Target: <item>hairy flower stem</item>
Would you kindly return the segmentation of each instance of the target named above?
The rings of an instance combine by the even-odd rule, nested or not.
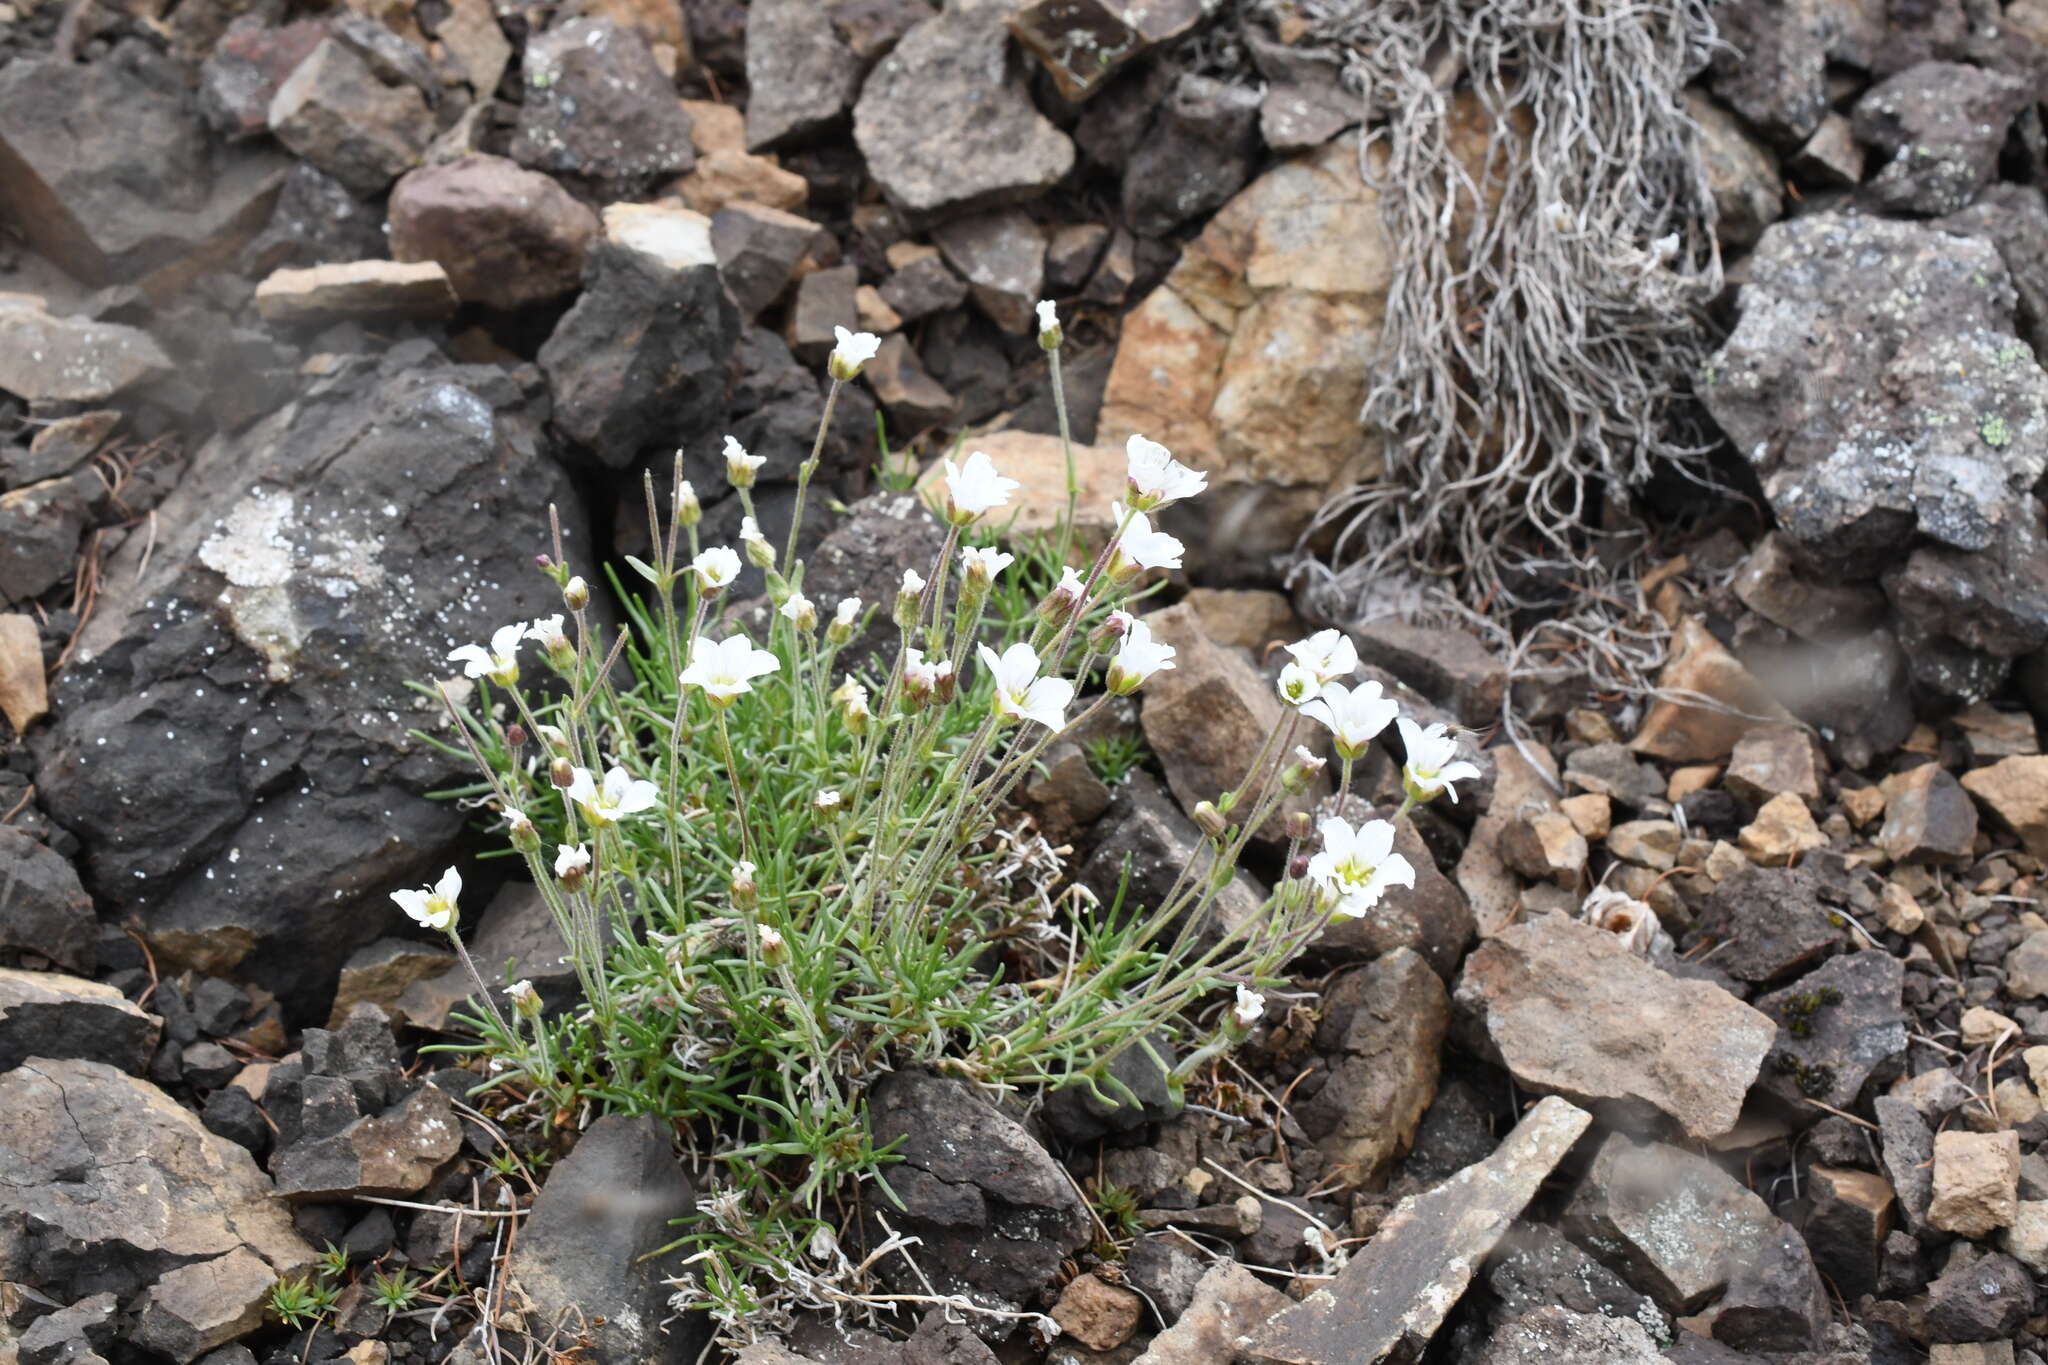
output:
[[[809,482],[819,466],[831,419],[843,381],[833,377],[822,411],[818,429],[810,456],[799,469],[794,506],[784,554],[781,563],[786,573],[795,567],[799,532],[805,509]]]
[[[1064,395],[1061,363],[1059,347],[1055,346],[1048,352],[1051,387],[1065,467],[1066,501],[1058,553],[1058,563],[1065,565],[1071,551],[1079,488],[1071,436],[1068,408]]]
[[[743,859],[754,861],[745,784],[742,773],[735,759],[728,728],[723,709],[714,709],[715,722],[729,778],[732,784]]]
[[[452,925],[448,931],[448,936],[460,959],[477,987],[479,996],[492,1018],[494,1024],[500,1033],[509,1038],[516,1037],[498,1007],[489,984],[483,977],[463,942],[460,934]]]

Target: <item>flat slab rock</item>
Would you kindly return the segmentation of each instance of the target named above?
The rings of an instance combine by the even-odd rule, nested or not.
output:
[[[1777,1032],[1774,1023],[1716,985],[1675,978],[1637,956],[1611,934],[1553,915],[1512,926],[1468,957],[1455,989],[1456,1028],[1475,1048],[1506,1066],[1519,1084],[1607,1111],[1622,1121],[1668,1116],[1693,1138],[1711,1138],[1731,1130]]]
[[[1592,1122],[1592,1115],[1553,1095],[1536,1104],[1492,1155],[1429,1191],[1402,1201],[1363,1250],[1357,1252],[1335,1280],[1254,1331],[1239,1347],[1250,1360],[1297,1365],[1323,1365],[1337,1361],[1366,1365],[1391,1358],[1408,1360],[1428,1344],[1481,1265],[1542,1184]]]

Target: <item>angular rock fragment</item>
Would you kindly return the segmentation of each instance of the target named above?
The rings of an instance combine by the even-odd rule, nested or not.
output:
[[[89,473],[61,479],[51,479],[0,494],[0,601],[27,603],[76,574],[80,538],[90,514],[92,491]]]
[[[33,954],[73,973],[90,974],[95,960],[98,929],[91,901],[69,861],[19,828],[0,826],[0,959],[17,964],[24,954]],[[4,678],[0,678],[0,696],[4,696]]]
[[[1666,1114],[1696,1139],[1716,1136],[1731,1129],[1776,1033],[1770,1020],[1710,983],[1672,978],[1601,930],[1551,916],[1512,926],[1481,945],[1467,960],[1454,992],[1458,1028],[1470,1044],[1502,1062],[1521,1085],[1609,1111],[1624,1121]]]
[[[1944,1131],[1934,1135],[1932,1196],[1927,1213],[1927,1223],[1938,1230],[1981,1239],[2013,1222],[2017,1212],[2017,1187],[2019,1168],[2019,1138],[2010,1129],[1988,1133]]]
[[[1905,968],[1887,952],[1872,950],[1835,957],[1788,986],[1755,1000],[1755,1008],[1779,1024],[1778,1035],[1766,1060],[1759,1086],[1796,1109],[1812,1112],[1801,1100],[1816,1100],[1838,1109],[1850,1109],[1872,1073],[1906,1050],[1907,1028],[1901,997]]]
[[[1876,841],[1894,863],[1959,863],[1972,858],[1978,823],[1974,806],[1955,778],[1937,763],[1927,763],[1887,777],[1881,785],[1886,801],[1886,821]]]
[[[707,219],[686,209],[614,203],[604,211],[603,239],[591,252],[585,290],[542,347],[538,359],[555,399],[554,423],[601,466],[620,470],[649,445],[671,449],[705,439],[721,418],[739,317],[721,285]]]
[[[1046,237],[1040,226],[1015,210],[994,212],[952,221],[934,231],[933,240],[947,262],[967,284],[976,303],[998,327],[1015,335],[1036,332],[1035,304],[1043,294]]]
[[[254,300],[263,319],[279,326],[317,326],[349,319],[444,319],[454,313],[459,301],[444,269],[434,261],[406,264],[392,261],[366,261],[276,271],[258,285]]]
[[[1858,100],[1851,119],[1855,137],[1891,157],[1863,191],[1876,204],[1896,212],[1935,215],[1963,210],[1991,177],[2010,122],[2031,101],[2031,86],[2020,76],[1952,62],[1924,62],[1878,83]]]
[[[1340,1359],[1366,1365],[1389,1358],[1411,1359],[1426,1346],[1484,1261],[1545,1179],[1591,1123],[1591,1115],[1554,1096],[1537,1102],[1492,1155],[1429,1191],[1403,1200],[1333,1281],[1253,1330],[1238,1348],[1254,1360],[1309,1365]]]
[[[31,1058],[65,1058],[102,1063],[139,1076],[146,1069],[161,1037],[161,1020],[142,1011],[111,986],[61,974],[0,968],[0,1071],[6,1071]]]
[[[500,156],[470,155],[410,172],[393,189],[388,207],[390,246],[395,261],[439,263],[460,299],[509,311],[569,294],[580,285],[587,252],[600,227],[597,216],[550,178]]]
[[[1704,1158],[1665,1144],[1641,1143],[1617,1133],[1605,1140],[1567,1210],[1564,1227],[1571,1236],[1637,1286],[1652,1294],[1665,1310],[1679,1314],[1695,1312],[1723,1290],[1747,1262],[1777,1234],[1780,1224],[1763,1200]]]
[[[1575,1365],[1665,1365],[1669,1358],[1657,1350],[1655,1341],[1641,1325],[1630,1320],[1575,1313],[1553,1305],[1539,1308],[1496,1331],[1477,1358],[1477,1365],[1545,1365],[1568,1360]]]
[[[837,242],[826,229],[806,217],[755,204],[737,203],[726,206],[711,219],[710,240],[722,278],[738,306],[742,320],[752,322],[776,302],[803,271],[836,265],[840,256]]]
[[[2028,851],[2038,858],[2048,858],[2048,756],[2016,756],[1965,773],[1960,783],[2000,824],[2018,836]]]
[[[355,48],[333,36],[322,40],[277,89],[267,114],[270,131],[283,145],[360,196],[376,197],[420,160],[436,131],[431,111],[419,90],[406,83],[387,84]]]
[[[55,315],[33,308],[0,308],[0,389],[32,402],[98,403],[172,373],[172,361],[148,333],[130,326]]]
[[[1247,182],[1256,163],[1261,92],[1251,87],[1230,84],[1188,71],[1176,81],[1125,168],[1122,199],[1123,221],[1139,236],[1159,237],[1222,206]]]
[[[1350,1182],[1367,1188],[1386,1165],[1405,1153],[1436,1092],[1442,1041],[1449,1023],[1449,1002],[1441,981],[1418,954],[1404,946],[1342,979],[1326,998],[1324,1020],[1318,1031],[1318,1048],[1333,1057],[1331,1069],[1320,1090],[1293,1108],[1302,1127]]]
[[[1750,867],[1738,870],[1721,880],[1687,940],[1688,945],[1712,940],[1716,945],[1711,960],[1717,969],[1742,982],[1762,985],[1775,983],[1814,966],[1844,947],[1846,925],[1831,917],[1821,881],[1811,873],[1799,869]]]
[[[860,85],[862,62],[837,34],[831,6],[812,0],[756,0],[747,8],[746,35],[748,97],[746,107],[746,149],[751,152],[767,151],[814,137],[844,117]]]
[[[523,58],[525,93],[510,156],[524,166],[580,182],[605,199],[631,199],[657,182],[690,171],[696,158],[690,119],[640,33],[603,18],[573,18],[529,39]]]

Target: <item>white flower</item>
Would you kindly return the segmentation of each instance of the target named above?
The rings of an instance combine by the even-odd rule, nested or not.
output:
[[[579,806],[593,825],[602,828],[613,827],[619,820],[656,806],[660,791],[652,781],[634,778],[621,767],[614,766],[607,771],[600,788],[589,770],[580,767],[572,769],[572,781],[564,794]]]
[[[848,383],[859,374],[864,364],[875,356],[881,343],[878,336],[866,332],[854,333],[842,326],[835,326],[836,345],[829,358],[828,371],[835,380]]]
[[[817,625],[817,614],[814,604],[806,597],[800,593],[792,593],[779,610],[780,614],[800,630],[808,632]]]
[[[842,802],[841,793],[835,789],[824,789],[815,794],[812,804],[815,809],[821,812],[829,812],[839,807]]]
[[[558,853],[552,868],[557,878],[566,879],[573,873],[579,875],[587,871],[592,863],[592,855],[587,845],[574,845],[558,844]]]
[[[1440,723],[1424,728],[1403,717],[1397,723],[1407,758],[1404,768],[1405,784],[1418,800],[1427,801],[1442,793],[1448,793],[1455,804],[1457,797],[1454,782],[1480,778],[1481,770],[1469,761],[1455,761],[1458,748],[1457,738],[1446,733],[1446,726]]]
[[[1174,669],[1175,647],[1154,640],[1149,624],[1133,618],[1125,622],[1125,630],[1107,674],[1107,688],[1113,694],[1127,696],[1134,692],[1156,671]]]
[[[1008,502],[1010,492],[1020,486],[1018,481],[1000,475],[986,452],[974,451],[957,468],[950,459],[942,461],[948,493],[948,517],[956,525],[970,524],[989,511]]]
[[[517,1012],[530,1018],[538,1017],[541,1011],[542,1003],[537,991],[530,980],[520,979],[505,986],[505,994]]]
[[[926,586],[926,580],[913,569],[907,569],[903,572],[901,589],[899,595],[915,597],[923,593]]]
[[[1014,561],[1014,556],[1000,552],[992,547],[985,548],[963,547],[961,554],[963,579],[980,587],[987,587],[1001,571]]]
[[[492,682],[509,687],[517,681],[518,667],[516,652],[527,631],[526,625],[522,623],[502,627],[494,631],[488,649],[474,643],[461,646],[449,652],[446,659],[463,663],[465,676],[472,678],[489,678]]]
[[[752,488],[756,481],[757,472],[765,463],[765,457],[750,454],[733,436],[727,435],[724,439],[724,450],[728,480],[736,488]]]
[[[1235,1001],[1231,1012],[1233,1021],[1240,1030],[1249,1030],[1266,1012],[1262,995],[1242,984],[1235,986]]]
[[[548,654],[555,655],[569,651],[572,647],[564,629],[564,619],[560,614],[534,620],[527,630],[527,638],[539,643]]]
[[[833,624],[850,629],[855,625],[862,606],[861,600],[857,596],[842,598],[835,608]]]
[[[1359,663],[1356,647],[1347,635],[1335,629],[1325,629],[1308,638],[1285,646],[1286,652],[1321,684],[1350,675],[1357,670]]]
[[[390,898],[413,920],[425,927],[444,932],[453,930],[459,914],[458,900],[463,884],[460,874],[454,867],[449,867],[431,888],[398,890],[390,893]]]
[[[1206,487],[1206,475],[1175,461],[1168,448],[1141,435],[1134,434],[1127,439],[1127,480],[1130,491],[1129,505],[1141,511],[1148,511],[1200,494]]]
[[[715,546],[704,549],[693,559],[691,567],[697,576],[700,588],[707,593],[718,592],[736,580],[741,568],[741,561],[737,552],[726,546]]]
[[[739,696],[752,691],[751,679],[779,671],[779,661],[773,653],[755,647],[744,634],[736,634],[721,642],[714,642],[709,637],[699,636],[692,642],[689,665],[678,679],[683,686],[695,685],[702,688],[713,705],[722,709],[732,704]]]
[[[1293,706],[1300,707],[1313,700],[1320,694],[1321,685],[1314,674],[1297,662],[1290,661],[1281,671],[1277,680],[1277,689],[1282,700]]]
[[[1111,555],[1109,571],[1113,577],[1124,577],[1143,570],[1180,568],[1184,545],[1176,537],[1161,531],[1155,531],[1142,511],[1126,509],[1125,503],[1112,503],[1112,514],[1120,525],[1128,513],[1129,520]]]
[[[785,951],[786,941],[779,931],[767,925],[760,925],[759,930],[760,947],[764,958],[774,961],[780,958]]]
[[[773,548],[762,534],[754,518],[746,515],[742,520],[739,534],[747,560],[756,567],[765,569],[772,568],[775,562],[775,554]]]
[[[1350,689],[1343,683],[1331,681],[1323,685],[1319,695],[1301,707],[1302,713],[1324,725],[1332,733],[1339,756],[1353,761],[1362,755],[1372,739],[1382,732],[1398,716],[1399,708],[1397,701],[1383,697],[1381,683],[1369,681]]]
[[[1322,849],[1310,859],[1307,876],[1335,900],[1337,913],[1350,917],[1362,916],[1381,900],[1388,886],[1398,884],[1412,889],[1416,878],[1413,866],[1401,855],[1392,851],[1396,828],[1386,820],[1370,820],[1355,828],[1337,816],[1321,821]]]
[[[1055,302],[1048,299],[1040,299],[1035,305],[1041,346],[1050,349],[1058,347],[1062,335]]]
[[[1039,659],[1028,643],[1018,642],[1010,646],[1000,657],[987,645],[978,646],[979,658],[994,677],[996,688],[994,703],[997,714],[1006,719],[1027,719],[1057,730],[1064,724],[1064,714],[1074,695],[1074,684],[1063,679],[1038,677]]]
[[[912,647],[904,650],[903,680],[905,691],[910,697],[921,699],[935,689],[939,680],[938,663],[927,662],[921,649]]]

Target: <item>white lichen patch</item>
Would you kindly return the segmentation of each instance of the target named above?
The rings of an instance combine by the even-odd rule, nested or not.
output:
[[[287,491],[258,488],[236,505],[197,551],[200,562],[227,580],[218,599],[237,637],[265,659],[270,679],[288,681],[306,633],[292,598],[295,581],[331,598],[340,599],[383,585],[382,538],[334,532],[314,533],[299,522],[295,498]]]

